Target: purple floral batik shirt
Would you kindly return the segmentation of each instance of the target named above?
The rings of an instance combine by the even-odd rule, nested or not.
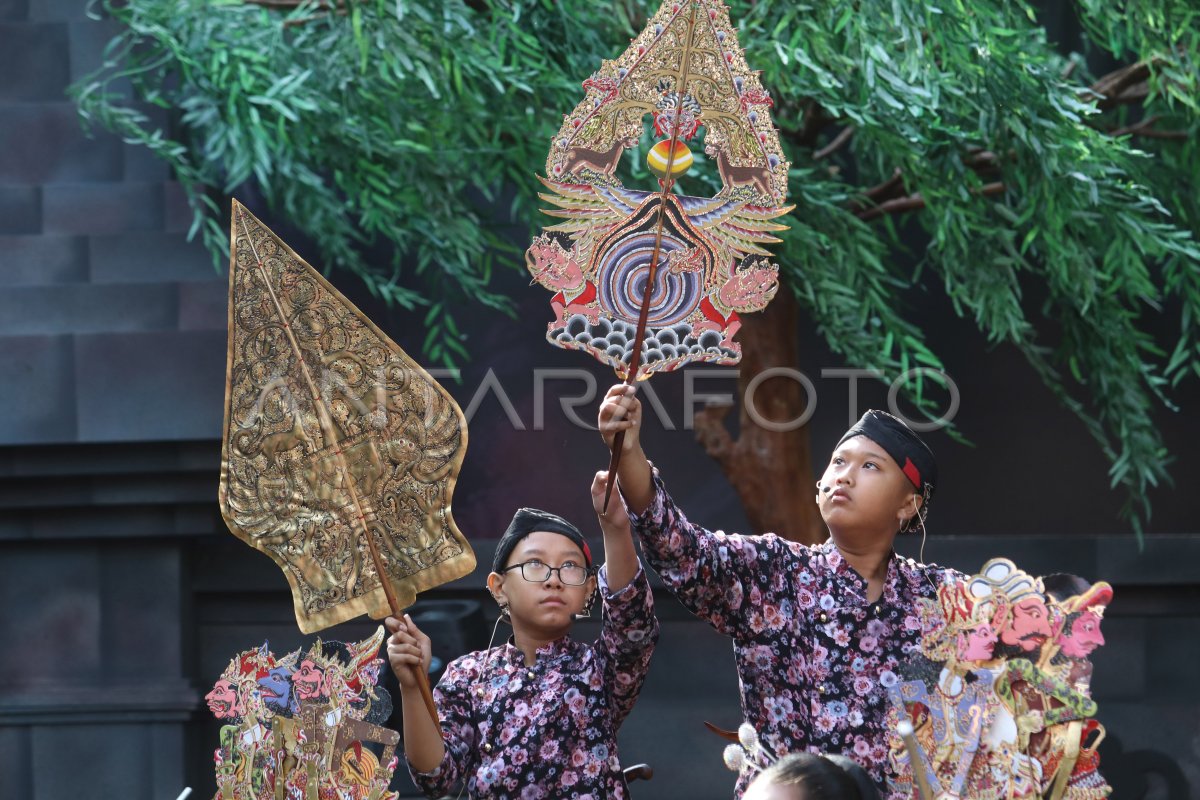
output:
[[[469,654],[450,663],[433,693],[439,712],[445,746],[443,762],[431,773],[410,772],[416,785],[430,798],[453,793],[460,780],[466,780],[469,798],[620,800],[629,797],[617,754],[616,733],[635,703],[645,678],[659,631],[647,578],[641,567],[629,585],[610,595],[604,567],[599,575],[603,612],[601,636],[590,645],[564,637],[537,650],[535,665],[526,666],[522,652],[511,644]]]
[[[921,626],[915,599],[935,596],[937,584],[953,571],[892,555],[881,600],[873,604],[866,601],[867,582],[844,560],[831,540],[815,547],[790,542],[772,534],[753,536],[715,534],[689,522],[671,499],[655,471],[655,498],[643,514],[630,516],[648,562],[685,607],[733,640],[744,715],[775,755],[801,751],[845,754],[862,764],[883,790],[888,753],[886,729],[887,688],[897,682],[897,666],[919,648]],[[744,772],[739,778],[735,796],[740,797],[751,777]]]

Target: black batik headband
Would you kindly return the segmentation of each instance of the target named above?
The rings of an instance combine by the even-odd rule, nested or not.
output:
[[[520,508],[516,513],[512,521],[498,543],[493,564],[493,571],[499,573],[504,569],[511,554],[521,540],[533,532],[542,531],[557,533],[567,537],[580,547],[585,557],[587,567],[592,567],[592,557],[587,543],[578,528],[560,516],[542,510],[530,508]]]
[[[854,436],[865,436],[881,446],[901,469],[917,491],[927,498],[932,495],[937,479],[937,467],[932,451],[903,421],[887,412],[871,409],[839,439],[838,446]]]

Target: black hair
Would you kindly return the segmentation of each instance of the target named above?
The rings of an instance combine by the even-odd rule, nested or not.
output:
[[[343,666],[349,663],[351,652],[349,648],[345,643],[338,641],[319,641],[320,646],[317,654],[322,658],[327,659],[337,659]]]
[[[1086,593],[1092,587],[1083,577],[1069,573],[1055,573],[1042,578],[1044,592],[1054,600],[1060,602],[1072,597]]]
[[[880,800],[878,788],[865,769],[855,760],[845,755],[839,754],[827,754],[825,758],[838,766],[847,773],[856,786],[860,800]]]
[[[754,781],[778,785],[795,786],[803,790],[805,800],[863,800],[854,780],[841,766],[822,756],[811,753],[803,752],[789,754],[781,758],[761,773]]]
[[[1069,573],[1054,573],[1043,578],[1043,586],[1045,594],[1052,599],[1060,603],[1072,597],[1086,593],[1092,587],[1083,577]],[[1076,620],[1083,614],[1084,609],[1068,612],[1063,616],[1062,630],[1069,635]]]

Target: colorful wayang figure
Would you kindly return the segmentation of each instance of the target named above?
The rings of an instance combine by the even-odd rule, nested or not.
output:
[[[220,744],[214,755],[218,792],[215,800],[273,800],[280,797],[349,800],[395,800],[396,794],[387,790],[398,761],[393,755],[399,734],[379,726],[391,713],[391,696],[376,687],[382,661],[377,654],[385,635],[382,626],[371,636],[357,643],[316,642],[306,651],[298,650],[278,659],[265,644],[234,657],[206,699],[215,717],[222,721]],[[378,756],[370,744],[383,752]]]
[[[926,633],[922,640],[923,658],[911,663],[904,673],[905,680],[888,689],[898,713],[896,719],[902,718],[907,707],[916,707],[915,734],[925,756],[920,767],[924,769],[928,783],[946,797],[963,797],[969,771],[980,745],[983,729],[994,717],[993,698],[996,675],[984,666],[993,660],[998,632],[1009,610],[1004,595],[973,602],[961,581],[939,587],[937,601],[920,600],[926,616],[945,621]],[[897,770],[900,780],[906,781],[912,767],[905,762],[905,752],[893,747],[894,756],[904,762],[904,767]]]
[[[778,270],[762,245],[780,241],[772,234],[786,227],[771,221],[792,210],[785,203],[788,167],[769,113],[772,101],[746,63],[725,6],[720,0],[665,2],[626,51],[583,82],[586,96],[566,118],[551,144],[542,181],[551,191],[541,196],[557,207],[546,213],[563,219],[534,240],[525,257],[534,280],[555,293],[546,338],[560,347],[587,351],[626,378],[632,370],[637,379],[695,362],[734,364],[740,359],[740,345],[733,339],[740,326],[739,314],[762,309],[776,293]],[[626,188],[614,174],[623,153],[637,145],[648,117],[657,141],[649,151],[646,164],[659,178],[658,190]],[[687,143],[702,139],[704,152],[715,161],[723,186],[712,198],[674,194],[674,183],[689,170],[695,159]]]
[[[1055,601],[1055,609],[1059,616],[1054,639],[1044,648],[1039,666],[1067,683],[1077,692],[1089,696],[1092,671],[1090,654],[1105,643],[1101,628],[1104,613],[1113,596],[1112,588],[1106,581],[1089,585],[1081,577],[1070,575],[1052,575],[1043,579],[1047,595]],[[1101,800],[1113,791],[1100,774],[1097,749],[1106,734],[1103,727],[1094,718],[1050,727],[1044,731],[1030,735],[1030,750],[1044,765],[1043,791],[1047,796],[1067,798],[1071,800]],[[1055,708],[1057,700],[1027,690],[1023,695],[1032,709]]]
[[[937,604],[924,602],[922,654],[902,666],[903,681],[890,689],[894,706],[893,731],[909,723],[914,732],[907,743],[897,733],[892,740],[892,797],[979,798],[983,800],[1026,797],[1100,798],[1109,791],[1098,774],[1095,749],[1103,730],[1092,718],[1097,711],[1084,682],[1071,677],[1090,671],[1058,657],[1062,642],[1077,634],[1062,635],[1067,616],[1081,622],[1077,639],[1066,644],[1073,653],[1088,654],[1103,640],[1098,631],[1097,609],[1112,597],[1106,583],[1063,601],[1045,591],[1042,580],[1018,569],[1008,559],[992,559],[974,578],[940,587]],[[1088,744],[1081,758],[1081,741]]]

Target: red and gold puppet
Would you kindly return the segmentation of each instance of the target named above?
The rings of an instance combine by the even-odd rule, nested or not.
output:
[[[528,249],[525,261],[534,281],[555,292],[551,302],[556,317],[547,326],[547,339],[556,346],[588,352],[630,383],[692,363],[737,364],[742,352],[734,338],[741,325],[739,314],[764,309],[778,289],[778,271],[764,245],[781,241],[773,235],[787,227],[773,221],[793,210],[786,205],[788,167],[768,109],[774,104],[745,59],[723,0],[666,0],[627,49],[582,83],[587,95],[564,120],[547,155],[544,199],[557,207],[545,213],[565,220],[547,227]],[[622,154],[639,142],[648,116],[657,140],[647,155],[647,166],[658,178],[658,190],[626,188],[615,174]],[[714,160],[723,186],[714,197],[675,193],[676,184],[696,160],[687,142],[702,139],[704,152]],[[624,435],[620,435],[610,463],[605,509],[614,484]]]
[[[1096,751],[1104,729],[1095,719],[1097,706],[1090,696],[1091,654],[1103,641],[1099,623],[1113,592],[1107,583],[1088,584],[1080,579],[1054,582],[1058,575],[1044,581],[1018,569],[1010,560],[990,559],[976,576],[939,587],[937,601],[922,601],[922,653],[901,667],[902,681],[889,689],[893,704],[892,797],[937,798],[1100,800],[1112,791],[1099,775]]]
[[[619,59],[605,62],[583,85],[587,95],[564,120],[547,154],[544,198],[557,207],[545,213],[563,219],[534,240],[525,257],[534,280],[555,293],[551,302],[556,316],[547,327],[547,339],[557,346],[589,352],[624,378],[641,379],[695,362],[735,365],[742,354],[734,337],[740,327],[739,314],[763,309],[777,291],[778,270],[763,245],[779,241],[773,234],[787,227],[772,221],[792,210],[786,205],[788,166],[769,112],[772,101],[747,65],[722,0],[665,2]],[[623,153],[637,145],[648,117],[656,142],[647,154],[647,167],[660,178],[657,190],[625,187],[615,173]],[[696,159],[688,143],[699,144],[715,162],[723,186],[714,198],[674,192]]]
[[[265,644],[235,656],[206,697],[211,713],[222,722],[220,745],[214,753],[218,800],[272,800],[277,797],[344,798],[348,800],[395,800],[396,794],[387,790],[398,761],[394,753],[400,735],[381,726],[392,710],[390,695],[376,687],[382,661],[377,655],[384,633],[382,626],[371,637],[355,643],[317,641],[306,651],[299,650],[277,658]],[[377,756],[368,745],[382,746],[382,756]]]

